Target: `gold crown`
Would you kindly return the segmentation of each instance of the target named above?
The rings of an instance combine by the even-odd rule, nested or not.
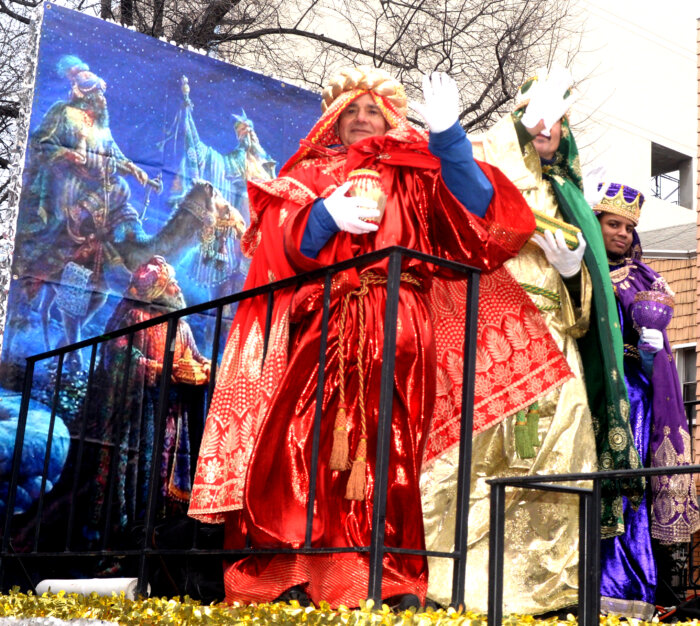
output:
[[[628,219],[633,222],[636,227],[640,219],[641,209],[644,201],[644,197],[642,193],[628,186],[611,183],[605,191],[605,193],[599,202],[593,208],[594,211],[612,213]],[[632,194],[634,198],[630,201],[625,199],[625,195],[629,198]],[[615,194],[615,187],[620,187]],[[608,195],[614,192],[614,195]]]
[[[345,67],[332,76],[329,82],[324,88],[322,94],[322,111],[325,112],[335,99],[343,93],[355,89],[361,89],[371,91],[388,99],[401,115],[406,116],[407,112],[407,97],[403,85],[386,71],[382,69],[369,66],[359,66],[355,67]]]

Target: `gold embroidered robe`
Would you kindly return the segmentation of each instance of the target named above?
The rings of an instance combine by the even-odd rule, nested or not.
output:
[[[520,283],[526,283],[557,295],[561,305],[544,295],[530,295],[541,310],[551,333],[566,358],[575,376],[540,400],[539,445],[534,458],[522,459],[515,452],[514,415],[473,438],[472,466],[468,536],[466,608],[486,612],[487,606],[489,522],[489,487],[485,481],[494,477],[595,471],[597,467],[596,444],[576,339],[584,335],[588,327],[591,298],[591,281],[584,264],[581,274],[581,306],[576,308],[558,271],[551,266],[538,246],[529,242],[516,257],[506,262],[506,267]],[[507,489],[504,597],[504,613],[536,614],[576,604],[578,596],[578,499],[572,496],[541,491]],[[473,140],[474,156],[500,168],[523,194],[530,207],[561,220],[561,215],[550,183],[543,179],[539,157],[531,143],[521,150],[510,114],[483,136]],[[453,447],[423,467],[421,486],[426,545],[429,550],[454,550],[454,530],[458,447]],[[442,558],[430,558],[428,597],[447,605],[451,599],[452,561]]]

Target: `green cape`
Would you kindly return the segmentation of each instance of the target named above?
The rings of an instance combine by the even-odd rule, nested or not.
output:
[[[578,343],[584,369],[586,386],[596,439],[599,468],[605,470],[639,468],[641,464],[629,424],[630,407],[623,372],[623,344],[616,302],[610,278],[607,256],[599,224],[582,192],[582,180],[577,148],[566,119],[562,123],[562,136],[553,165],[543,165],[543,176],[550,181],[558,200],[560,211],[566,221],[579,227],[587,244],[583,258],[591,277],[593,292],[590,327],[586,334]],[[644,479],[638,478],[621,481],[605,480],[602,484],[602,506],[601,529],[603,538],[613,536],[624,531],[621,494],[626,495],[635,508],[640,504],[644,488]]]

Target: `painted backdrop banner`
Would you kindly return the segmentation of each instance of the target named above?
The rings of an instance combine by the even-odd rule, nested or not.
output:
[[[144,308],[151,300],[180,307],[206,301],[240,290],[248,267],[238,241],[248,221],[246,180],[273,178],[319,115],[319,96],[268,77],[197,54],[101,20],[46,3],[44,7],[18,212],[14,253],[0,369],[0,436],[12,449],[25,357],[84,339],[144,318]],[[89,353],[69,353],[64,364],[64,382],[73,389],[61,398],[56,433],[56,457],[48,487],[58,480],[77,426],[74,421],[85,384]],[[31,414],[33,422],[48,424],[56,359],[38,364]],[[182,348],[207,354],[211,349],[211,315],[190,320]],[[25,499],[17,502],[20,512],[30,506],[44,455],[35,454],[37,467],[32,467],[29,453],[21,478]],[[148,366],[147,347],[140,346],[141,365]],[[10,458],[6,458],[0,472],[7,478]],[[103,370],[110,356],[101,352]],[[163,275],[169,279],[169,291],[164,291]]]

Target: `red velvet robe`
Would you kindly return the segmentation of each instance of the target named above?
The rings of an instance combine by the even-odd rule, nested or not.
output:
[[[313,148],[315,131],[328,134],[332,117],[325,115],[275,181],[249,185],[253,222],[244,242],[254,253],[246,289],[396,244],[491,271],[516,254],[535,228],[533,216],[519,192],[496,168],[480,164],[494,186],[494,195],[484,220],[471,214],[453,197],[440,177],[439,160],[428,152],[426,138],[403,122],[384,136],[365,139],[338,153]],[[265,305],[262,299],[241,304],[228,341],[202,443],[190,514],[206,521],[227,521],[227,545],[241,547],[246,531],[254,547],[298,547],[304,539],[321,323],[322,284],[318,283],[276,294],[269,349],[263,364],[262,351]],[[343,294],[359,286],[358,272],[349,271],[337,276],[332,291],[318,474],[312,542],[315,547],[369,546],[386,286],[372,286],[362,301],[364,321],[360,321],[359,298],[350,298],[344,336],[339,340],[338,314]],[[437,369],[440,342],[451,341],[454,354],[462,351],[464,304],[437,299],[435,286],[454,277],[414,260],[406,260],[402,269],[416,284],[401,282],[385,538],[386,545],[423,549],[424,542],[418,478],[438,392]],[[271,601],[292,585],[303,584],[313,601],[356,606],[367,594],[368,555],[345,553],[329,555],[255,555],[233,563],[225,571],[227,601]],[[368,167],[378,171],[389,200],[378,232],[359,236],[339,231],[313,260],[298,250],[313,199],[327,196],[345,180],[350,170]],[[357,359],[362,359],[364,400],[368,434],[365,500],[345,499],[348,471],[330,471],[328,464],[339,397],[338,346],[342,345],[347,363],[344,381],[348,411],[350,455],[353,459],[359,437],[360,380]],[[504,341],[511,318],[519,320],[521,331],[547,348],[535,359],[537,368],[555,364],[559,383],[569,375],[565,363],[541,325],[529,298],[502,269],[490,294],[489,319],[505,320]],[[382,597],[414,592],[424,600],[428,565],[423,557],[390,554],[385,557]],[[503,408],[505,418],[541,394],[539,390],[516,395]],[[446,337],[440,318],[460,319],[453,337]],[[386,275],[387,259],[359,271]],[[364,332],[364,349],[358,355],[358,342]],[[454,431],[445,445],[456,444]]]

